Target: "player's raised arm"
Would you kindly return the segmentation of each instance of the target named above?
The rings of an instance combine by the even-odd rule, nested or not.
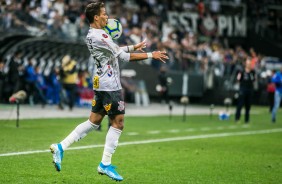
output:
[[[142,49],[146,48],[147,44],[146,39],[141,42],[135,45],[131,45],[120,47],[122,50],[128,53],[134,51],[139,51],[144,52],[144,50]]]
[[[143,40],[143,41],[135,45],[134,46],[134,50],[144,52],[144,50],[142,49],[146,48],[147,44],[146,39]]]

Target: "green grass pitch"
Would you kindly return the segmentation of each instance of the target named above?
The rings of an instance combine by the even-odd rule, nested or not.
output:
[[[233,115],[229,121],[221,121],[214,115],[211,119],[208,115],[188,116],[184,123],[181,116],[173,116],[171,120],[166,116],[150,117],[125,117],[125,130],[120,139],[120,145],[117,149],[112,161],[118,167],[117,171],[124,177],[124,184],[144,184],[148,183],[157,184],[161,183],[170,184],[203,184],[236,184],[240,183],[269,184],[282,184],[282,118],[279,111],[276,124],[270,123],[270,115],[265,108],[257,108],[257,113],[251,115],[251,125],[235,124]],[[52,155],[47,151],[51,143],[59,142],[76,126],[86,118],[46,119],[21,120],[19,129],[15,125],[15,120],[0,120],[0,166],[0,183],[25,183],[29,184],[34,183],[40,184],[60,183],[73,184],[95,183],[116,183],[105,176],[98,175],[96,169],[101,159],[103,149],[99,144],[103,146],[107,127],[107,117],[103,123],[102,132],[93,131],[85,138],[71,146],[71,148],[78,148],[83,146],[98,145],[93,147],[66,151],[62,165],[62,171],[58,174],[52,164]],[[20,155],[3,156],[3,154],[38,150],[43,152]],[[267,133],[268,129],[273,132]]]

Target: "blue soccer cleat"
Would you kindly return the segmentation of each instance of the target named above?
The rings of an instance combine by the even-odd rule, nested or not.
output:
[[[118,181],[122,181],[123,179],[123,177],[116,172],[118,171],[115,171],[115,169],[116,167],[112,165],[108,165],[106,166],[101,163],[100,163],[97,169],[98,173],[102,175],[106,175],[112,179]]]
[[[55,167],[57,171],[61,171],[61,163],[63,158],[63,154],[64,152],[62,148],[61,144],[52,144],[50,147],[51,152],[53,155],[53,162]]]

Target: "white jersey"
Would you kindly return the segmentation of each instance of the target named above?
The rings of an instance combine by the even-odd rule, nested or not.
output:
[[[115,43],[113,41],[111,37],[102,29],[98,29],[90,28],[86,38],[86,43],[90,52],[90,53],[94,60],[96,66],[93,72],[93,89],[97,91],[116,91],[122,89],[120,81],[120,73],[118,61],[119,60],[128,62],[131,54],[124,52],[127,51],[127,47],[120,47]]]

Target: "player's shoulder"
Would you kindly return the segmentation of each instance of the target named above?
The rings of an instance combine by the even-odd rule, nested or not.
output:
[[[90,38],[98,40],[104,39],[109,37],[107,33],[102,29],[90,29],[87,35],[88,38]]]

